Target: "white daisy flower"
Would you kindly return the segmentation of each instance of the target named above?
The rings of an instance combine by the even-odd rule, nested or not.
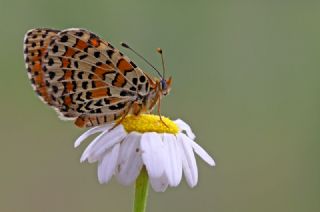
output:
[[[146,169],[150,183],[153,189],[158,192],[165,191],[168,186],[174,187],[179,185],[183,172],[187,182],[190,187],[194,187],[198,181],[198,171],[194,152],[211,166],[215,165],[214,160],[208,155],[206,151],[202,148],[194,141],[195,137],[188,124],[180,119],[173,121],[162,116],[162,120],[165,122],[166,126],[159,120],[160,116],[143,114],[138,116],[128,115],[118,126],[111,130],[115,123],[95,127],[88,130],[77,139],[74,145],[76,148],[87,138],[91,135],[97,133],[101,133],[90,143],[81,156],[81,162],[87,161],[90,163],[98,162],[98,178],[100,183],[108,183],[113,175],[121,185],[131,185],[135,182],[143,167]]]

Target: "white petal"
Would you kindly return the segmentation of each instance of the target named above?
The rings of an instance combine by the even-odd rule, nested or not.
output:
[[[149,178],[151,186],[154,190],[154,191],[159,192],[164,192],[167,188],[169,183],[167,178],[164,173],[162,176],[158,178],[154,178],[150,177]]]
[[[181,156],[183,168],[184,175],[188,184],[190,187],[194,187],[197,183],[196,177],[195,179],[194,177],[194,172],[190,171],[192,170],[191,167],[190,162],[189,164],[185,154],[182,154]],[[183,148],[182,144],[181,142],[181,148]]]
[[[114,173],[117,163],[119,153],[120,145],[121,144],[115,144],[113,148],[106,153],[104,155],[101,161],[99,161],[98,168],[98,178],[100,183],[107,183],[111,178]]]
[[[165,171],[167,175],[169,181],[169,185],[172,186],[176,186],[180,183],[182,176],[182,161],[181,156],[180,149],[178,145],[177,140],[175,136],[171,134],[163,134],[163,140],[164,144],[168,162],[164,163],[165,167]]]
[[[197,143],[190,139],[187,140],[191,143],[191,144],[195,152],[206,162],[210,165],[213,166],[215,166],[215,162],[209,154],[199,145]]]
[[[197,183],[198,179],[198,171],[196,162],[192,147],[190,142],[186,142],[185,139],[188,138],[187,136],[182,133],[180,133],[176,136],[178,137],[178,142],[180,146],[183,151],[181,154],[182,158],[183,169],[185,177],[187,182],[190,187],[194,187]]]
[[[159,134],[152,132],[150,133],[145,133],[142,135],[141,142],[140,146],[142,151],[142,159],[146,167],[149,176],[153,178],[158,178],[162,176],[164,172],[164,168],[163,164],[164,158],[164,146]]]
[[[140,145],[141,133],[131,132],[121,144],[120,149],[120,153],[118,163],[118,168],[116,174],[117,180],[123,185],[131,185],[136,179],[140,172],[143,165],[143,162],[141,156],[141,152]]]
[[[187,123],[180,119],[176,119],[178,120],[175,120],[175,122],[179,127],[182,130],[180,131],[185,131],[188,137],[189,137],[193,140],[195,139],[195,135],[192,131],[190,127]]]
[[[79,146],[85,139],[94,134],[98,132],[105,131],[105,130],[109,130],[113,125],[114,124],[108,124],[106,125],[105,125],[94,127],[88,130],[84,133],[75,141],[74,146],[75,148]]]
[[[80,161],[82,162],[86,160],[89,156],[91,158],[91,162],[93,162],[99,159],[103,153],[114,145],[122,141],[127,134],[122,125],[120,125],[110,131],[108,130],[104,132],[95,138],[85,150],[81,157]]]
[[[80,162],[84,162],[90,155],[93,150],[93,148],[102,136],[106,133],[107,133],[107,131],[102,133],[98,136],[87,146],[80,159]]]

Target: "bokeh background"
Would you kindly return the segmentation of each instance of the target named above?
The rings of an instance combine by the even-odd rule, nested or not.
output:
[[[313,212],[320,211],[320,170],[319,166],[320,110],[320,1],[314,0],[299,1],[291,0],[269,1],[239,0],[200,1],[106,1],[69,1],[65,0],[45,1],[35,1],[0,0],[0,72],[0,95],[1,99],[0,122],[0,211],[6,212],[107,211],[130,211],[133,198],[133,187],[123,187],[114,180],[109,185],[99,185],[96,175],[96,165],[79,164],[80,155],[86,144],[75,150],[72,143],[84,130],[78,129],[70,122],[60,121],[54,111],[42,103],[36,96],[29,83],[23,61],[23,35],[29,28],[50,27],[60,29],[75,27],[87,28],[119,47],[119,41],[126,41],[160,68],[160,59],[154,48],[163,47],[168,71],[174,80],[172,92],[163,102],[162,112],[174,119],[179,117],[190,123],[197,136],[197,141],[216,159],[217,165],[214,169],[198,159],[200,173],[198,186],[191,190],[184,181],[178,188],[169,189],[164,193],[150,192],[148,211],[158,212],[162,211],[277,212]],[[137,57],[124,50],[139,66],[153,74],[152,70]]]

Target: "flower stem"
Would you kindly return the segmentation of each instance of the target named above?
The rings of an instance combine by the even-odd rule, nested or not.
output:
[[[146,208],[146,207],[148,192],[149,185],[148,180],[148,175],[145,167],[144,166],[141,170],[140,174],[136,180],[135,189],[134,209],[133,211],[136,212],[145,212]]]

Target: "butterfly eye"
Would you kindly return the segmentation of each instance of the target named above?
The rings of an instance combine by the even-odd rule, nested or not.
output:
[[[163,78],[160,82],[161,90],[164,91],[167,89],[167,84],[165,80]]]

